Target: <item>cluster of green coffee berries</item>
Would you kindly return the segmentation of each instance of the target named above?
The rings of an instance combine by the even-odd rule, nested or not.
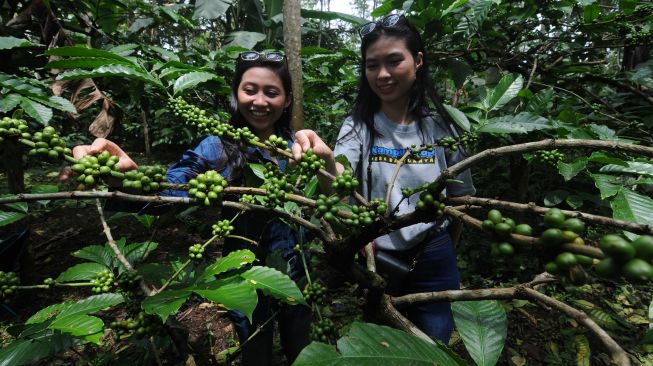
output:
[[[314,174],[317,170],[325,168],[325,161],[315,154],[313,150],[310,147],[306,152],[302,153],[298,166],[300,170],[300,174],[305,177],[308,177]]]
[[[111,156],[108,151],[104,151],[97,155],[87,155],[81,158],[77,163],[72,165],[71,169],[79,175],[76,177],[76,181],[87,186],[94,186],[98,181],[97,179],[101,176],[108,176],[112,170],[118,171],[116,164],[119,159],[117,156]]]
[[[122,184],[125,189],[132,189],[147,192],[155,192],[159,190],[161,182],[167,182],[166,173],[167,170],[164,166],[156,164],[158,165],[146,166],[140,166],[137,170],[133,170],[125,172]]]
[[[556,149],[551,150],[539,150],[533,153],[533,156],[536,161],[552,165],[556,165],[560,161],[564,160],[565,155]]]
[[[246,142],[253,141],[257,141],[261,140],[248,128],[246,127],[242,127],[234,130],[233,129],[233,134],[231,137],[236,141]]]
[[[194,197],[199,202],[204,203],[204,205],[209,206],[218,202],[222,198],[224,189],[228,186],[227,180],[216,171],[210,170],[196,176],[196,177],[188,182],[189,188],[188,193],[190,197]]]
[[[316,200],[316,216],[324,218],[328,222],[333,223],[336,219],[336,215],[338,212],[338,208],[335,206],[340,202],[340,198],[336,196],[332,196],[328,197],[323,194],[319,194]]]
[[[460,143],[464,146],[470,147],[474,147],[478,142],[479,138],[477,134],[473,132],[464,132],[460,137]]]
[[[550,208],[544,215],[543,219],[544,223],[547,228],[540,234],[540,240],[549,251],[553,252],[554,258],[545,264],[545,270],[550,273],[567,276],[574,282],[578,284],[584,283],[587,279],[587,274],[580,268],[592,266],[594,261],[591,257],[566,251],[560,251],[560,247],[564,244],[582,246],[586,244],[581,236],[585,231],[585,223],[581,220],[577,218],[567,218],[561,210],[557,208]]]
[[[332,183],[332,187],[339,197],[344,197],[352,194],[354,190],[358,187],[359,183],[355,178],[353,178],[351,170],[345,170],[341,175],[336,176]]]
[[[283,150],[287,150],[288,148],[288,142],[283,138],[279,136],[272,134],[272,136],[271,134],[266,142],[266,144],[272,147],[275,147]]]
[[[327,289],[323,285],[318,282],[314,282],[311,284],[307,284],[303,292],[304,299],[308,302],[314,303],[318,305],[324,305],[327,299]]]
[[[121,272],[117,279],[118,286],[123,290],[127,292],[131,292],[138,288],[139,283],[141,278],[137,271],[133,270],[128,270]]]
[[[31,134],[28,132],[29,128],[26,121],[20,119],[16,119],[8,117],[3,117],[0,121],[0,142],[3,142],[6,137],[20,137],[28,139],[31,138]]]
[[[266,190],[266,193],[262,200],[263,205],[270,207],[275,207],[281,205],[285,202],[287,193],[291,192],[293,186],[283,178],[275,176],[275,169],[277,168],[272,169],[269,167],[265,174],[266,176],[266,182],[260,187]]]
[[[370,211],[364,206],[353,205],[351,208],[351,217],[344,220],[345,224],[354,228],[370,225],[372,224],[376,215],[376,211]]]
[[[133,335],[137,338],[145,338],[156,334],[162,327],[160,320],[155,316],[146,314],[145,312],[139,312],[139,314],[134,317],[130,317],[123,320],[114,321],[110,323],[110,328],[116,331],[117,337]]]
[[[203,257],[204,249],[202,245],[203,244],[194,244],[189,247],[189,256],[192,260],[201,261]]]
[[[256,200],[254,196],[252,195],[247,194],[243,194],[242,196],[241,194],[239,201],[243,203],[254,204],[256,203]]]
[[[311,340],[326,343],[336,339],[338,335],[333,321],[328,318],[324,317],[323,319],[312,323],[310,335]]]
[[[96,276],[91,282],[92,286],[92,292],[96,294],[105,293],[110,292],[114,284],[114,273],[107,268],[96,275]]]
[[[0,302],[4,302],[12,297],[16,294],[17,287],[20,282],[18,277],[15,272],[6,272],[0,271]]]
[[[532,229],[530,225],[526,224],[517,224],[512,218],[506,217],[497,209],[488,210],[487,219],[482,222],[482,228],[487,231],[495,233],[499,238],[507,238],[511,233],[527,236],[532,236]],[[491,247],[491,254],[508,256],[514,254],[514,248],[511,243],[505,242],[493,243]]]
[[[416,210],[424,212],[434,212],[436,217],[437,218],[441,218],[444,214],[445,204],[442,202],[445,198],[443,194],[436,195],[440,199],[435,198],[436,196],[428,190],[421,192],[418,202],[416,204]]]
[[[230,220],[222,220],[215,223],[217,224],[212,225],[212,233],[214,236],[218,236],[220,238],[224,238],[231,234],[231,233],[234,229],[234,227],[231,222]]]
[[[622,275],[632,282],[643,282],[653,280],[653,268],[652,264],[653,254],[653,236],[643,235],[630,242],[619,235],[613,234],[609,234],[602,237],[599,243],[599,247],[604,253],[606,257],[596,264],[595,269],[597,273],[605,277],[615,279],[617,276]]]
[[[39,155],[48,157],[52,160],[56,160],[63,157],[65,155],[71,155],[71,150],[66,145],[54,128],[50,126],[46,126],[42,131],[34,133],[32,140],[35,145],[28,153],[29,156],[34,156]]]
[[[210,128],[219,123],[217,120],[206,116],[206,112],[199,108],[188,103],[180,97],[176,98],[172,98],[168,99],[168,107],[173,111],[174,115],[182,118],[189,124],[194,125],[203,131]]]

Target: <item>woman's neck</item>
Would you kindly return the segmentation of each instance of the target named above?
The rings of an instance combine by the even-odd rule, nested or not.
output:
[[[408,108],[408,98],[403,99],[391,102],[382,102],[381,111],[392,121],[398,124],[402,125],[411,124],[414,120],[413,116],[409,113]]]

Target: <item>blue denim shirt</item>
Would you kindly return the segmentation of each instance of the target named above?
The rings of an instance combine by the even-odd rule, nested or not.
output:
[[[234,222],[235,234],[246,237],[259,243],[258,248],[253,247],[250,243],[237,239],[225,239],[225,253],[244,248],[251,249],[261,257],[278,250],[284,260],[294,262],[295,258],[293,248],[299,242],[298,233],[273,214],[256,212],[248,212],[240,215]],[[181,159],[170,167],[167,172],[167,182],[181,184],[186,183],[200,173],[210,170],[216,170],[224,177],[229,179],[232,172],[232,166],[227,163],[224,146],[220,137],[214,136],[208,136],[193,149],[189,149],[182,155]],[[248,147],[248,156],[252,156],[261,162],[275,162],[263,148]],[[188,197],[188,192],[179,190],[169,190],[161,193],[162,195],[182,197]],[[301,273],[294,273],[301,269],[291,263],[291,279],[301,275]],[[279,159],[277,163],[282,170],[286,170],[287,160]],[[286,134],[278,134],[288,141],[290,147],[294,141]]]

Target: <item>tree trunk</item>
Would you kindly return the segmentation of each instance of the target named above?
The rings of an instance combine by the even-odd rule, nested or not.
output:
[[[302,62],[299,54],[301,46],[300,15],[300,0],[287,0],[283,2],[283,24],[285,51],[292,80],[293,96],[293,113],[291,123],[291,128],[296,131],[302,129],[304,125],[303,104]]]

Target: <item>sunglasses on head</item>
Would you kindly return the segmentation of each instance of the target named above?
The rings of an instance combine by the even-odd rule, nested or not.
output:
[[[381,19],[382,20],[367,23],[360,28],[358,32],[361,38],[362,39],[369,34],[379,27],[384,28],[392,28],[396,26],[401,21],[405,21],[405,18],[403,14],[390,14]]]
[[[243,61],[256,61],[258,60],[274,62],[282,62],[286,56],[282,53],[277,51],[264,53],[255,51],[247,51],[239,53],[239,59]]]

